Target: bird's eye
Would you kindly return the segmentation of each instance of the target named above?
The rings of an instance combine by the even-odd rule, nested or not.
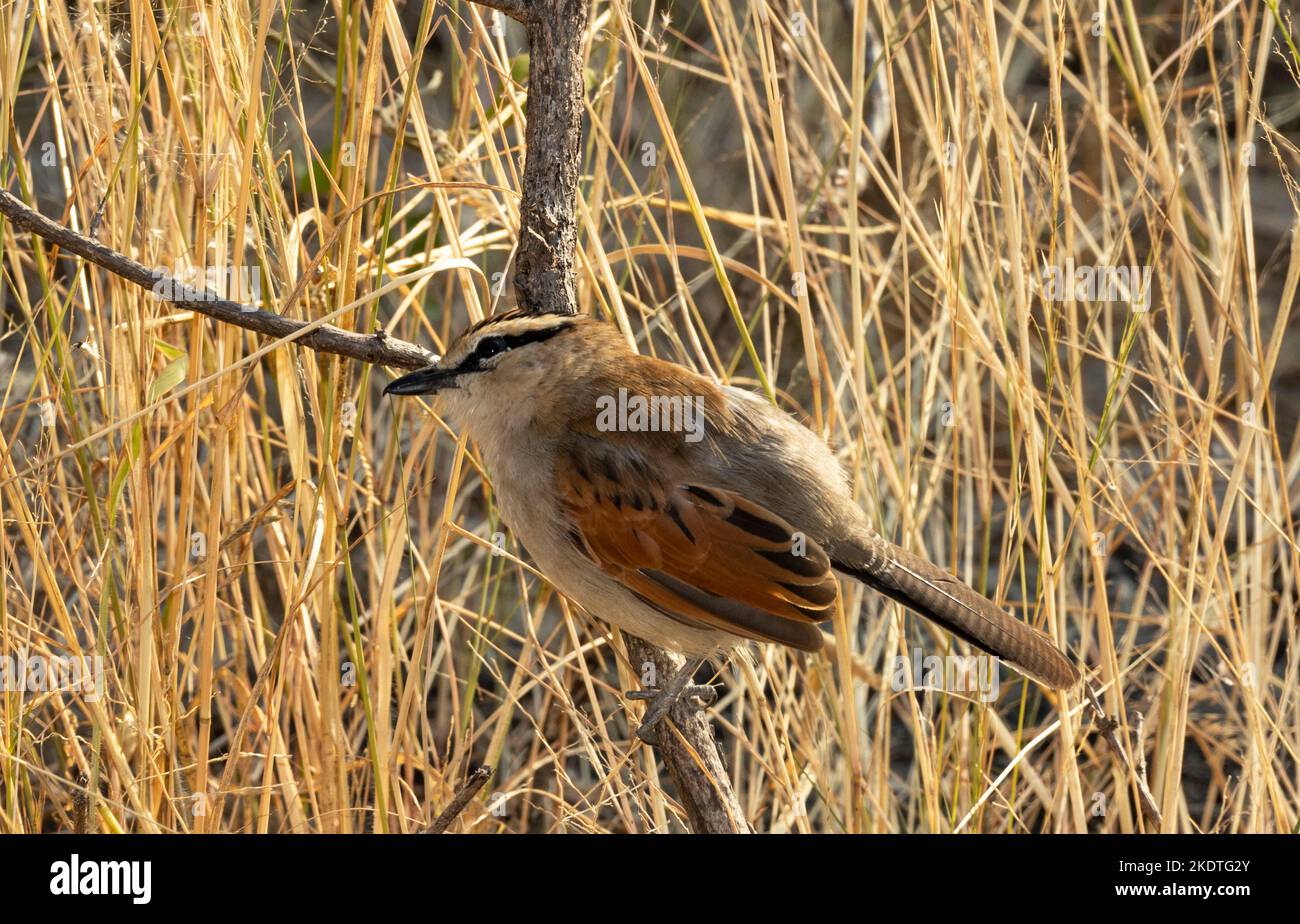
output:
[[[485,359],[507,350],[507,346],[504,338],[498,337],[490,337],[481,341],[474,350],[479,359]]]

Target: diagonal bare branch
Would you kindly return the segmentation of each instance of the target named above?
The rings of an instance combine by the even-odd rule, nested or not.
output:
[[[396,368],[417,369],[435,362],[438,356],[417,345],[389,337],[382,332],[368,335],[347,331],[331,325],[292,319],[276,313],[219,297],[212,293],[187,286],[165,274],[148,268],[113,249],[77,233],[30,208],[6,191],[0,189],[0,212],[18,228],[29,232],[155,294],[160,301],[265,335],[293,341],[314,350]]]

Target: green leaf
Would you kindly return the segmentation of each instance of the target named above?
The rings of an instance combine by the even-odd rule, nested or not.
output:
[[[185,350],[168,343],[158,338],[154,338],[154,346],[169,360],[175,360],[187,355]]]
[[[108,506],[108,519],[110,526],[115,524],[118,505],[125,481],[131,469],[131,461],[130,456],[123,458],[116,472],[110,486]]]
[[[158,378],[151,386],[149,391],[148,402],[153,403],[185,380],[187,371],[188,361],[188,356],[181,356],[167,364]]]

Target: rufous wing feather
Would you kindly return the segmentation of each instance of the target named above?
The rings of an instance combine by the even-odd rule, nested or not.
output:
[[[557,467],[557,486],[572,526],[571,534],[580,552],[651,606],[680,621],[709,626],[742,637],[785,644],[812,652],[821,646],[821,634],[816,624],[832,617],[837,587],[828,556],[813,540],[798,536],[789,523],[762,507],[722,488],[692,484],[666,484],[653,477],[639,459],[611,454],[573,458],[574,465]]]

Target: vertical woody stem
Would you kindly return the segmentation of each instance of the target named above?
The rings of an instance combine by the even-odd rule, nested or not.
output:
[[[533,312],[577,313],[574,261],[577,239],[577,201],[581,159],[581,124],[584,107],[585,67],[583,48],[590,0],[483,0],[483,4],[511,15],[526,25],[530,46],[529,82],[527,95],[526,158],[521,207],[521,220],[514,283],[519,304]],[[706,715],[680,701],[659,726],[655,748],[670,774],[691,827],[697,833],[741,833],[749,830]],[[623,633],[634,667],[654,663],[656,678],[670,678],[683,663],[681,658]]]
[[[583,43],[587,25],[589,0],[533,0],[527,26],[530,49],[525,156],[520,229],[514,281],[519,304],[534,312],[577,313],[574,262],[577,239],[576,205],[581,161],[581,128],[585,94]]]

